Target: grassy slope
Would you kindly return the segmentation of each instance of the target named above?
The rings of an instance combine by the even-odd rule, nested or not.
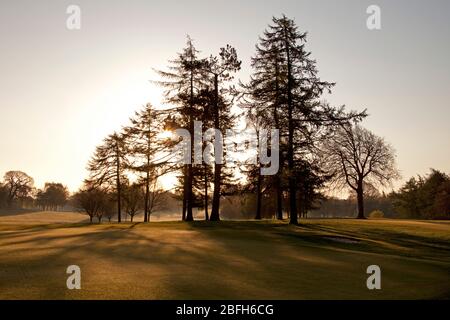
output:
[[[445,222],[374,220],[367,221],[345,220],[307,220],[299,227],[273,222],[246,222],[196,223],[162,222],[147,224],[116,224],[88,225],[77,223],[53,224],[28,224],[0,219],[0,299],[26,298],[47,299],[69,298],[102,299],[346,299],[384,299],[448,298],[450,294],[450,224]],[[371,291],[366,288],[366,267],[376,263],[382,268],[382,291]],[[67,290],[65,269],[70,264],[80,265],[82,272],[82,290]]]

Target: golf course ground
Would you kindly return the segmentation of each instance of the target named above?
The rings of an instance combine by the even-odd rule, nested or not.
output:
[[[180,222],[116,223],[89,224],[81,214],[74,213],[37,212],[20,215],[0,216],[0,299],[446,299],[450,298],[450,222],[443,221],[324,219],[301,219],[299,226],[288,225],[286,221],[267,220],[263,221]],[[66,272],[69,265],[78,265],[81,271],[81,290],[68,290],[66,283],[69,276]],[[366,268],[371,265],[378,265],[381,270],[381,290],[368,290],[366,283],[369,276]]]

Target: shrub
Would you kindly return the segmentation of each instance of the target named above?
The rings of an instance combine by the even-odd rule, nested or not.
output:
[[[379,219],[384,217],[384,213],[380,210],[376,210],[372,211],[369,215],[370,218]]]

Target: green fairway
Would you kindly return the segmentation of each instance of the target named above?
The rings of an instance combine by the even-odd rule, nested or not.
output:
[[[426,299],[450,297],[450,223],[430,221],[370,220],[363,221],[338,219],[305,220],[297,227],[274,221],[225,221],[218,223],[197,222],[191,223],[167,222],[88,225],[80,222],[52,223],[24,223],[19,219],[4,217],[0,219],[0,299]],[[370,265],[380,265],[382,290],[368,290],[366,286],[366,268]],[[66,267],[77,264],[81,269],[81,290],[68,290],[66,286]]]

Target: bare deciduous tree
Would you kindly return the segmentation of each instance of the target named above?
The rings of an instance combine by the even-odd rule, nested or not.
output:
[[[125,208],[126,213],[130,216],[131,222],[132,222],[137,213],[144,207],[144,193],[141,185],[135,183],[131,185],[124,187],[123,193],[123,197]]]
[[[93,218],[97,217],[100,223],[103,216],[108,210],[110,206],[108,195],[106,191],[98,188],[87,186],[86,188],[79,191],[73,195],[73,199],[77,207],[78,207],[88,215],[91,223],[93,222]]]
[[[4,185],[7,189],[8,194],[7,199],[8,206],[11,206],[14,200],[21,198],[27,197],[33,189],[34,181],[30,176],[25,173],[21,171],[7,171],[4,176]]]
[[[323,156],[325,168],[328,168],[333,175],[332,182],[337,187],[341,188],[347,186],[356,192],[358,207],[358,219],[364,219],[364,185],[368,183],[372,185],[380,185],[384,186],[388,184],[399,177],[399,173],[396,167],[395,160],[395,150],[382,138],[377,136],[368,130],[358,125],[347,125],[339,127],[331,138],[324,143],[324,152]]]
[[[165,192],[158,182],[158,179],[154,179],[151,184],[150,187],[150,193],[147,206],[148,206],[149,213],[148,211],[149,221],[150,219],[151,214],[161,207],[164,197],[163,197]]]

